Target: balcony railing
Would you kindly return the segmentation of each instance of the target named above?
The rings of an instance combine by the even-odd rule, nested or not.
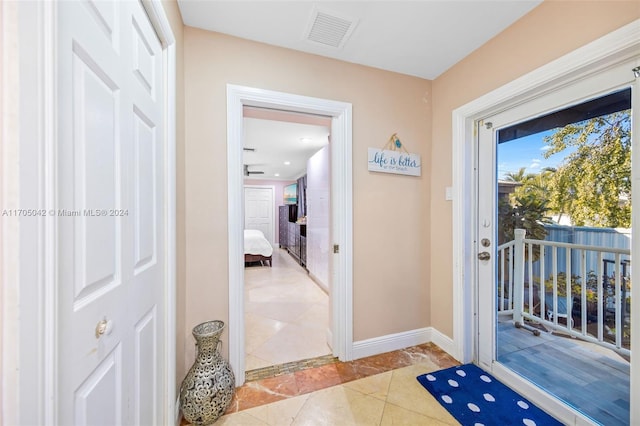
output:
[[[631,254],[629,249],[622,249],[526,239],[524,230],[517,229],[515,233],[515,239],[498,247],[497,275],[498,279],[498,312],[513,314],[514,321],[522,324],[524,319],[542,325],[547,329],[561,331],[571,336],[609,348],[623,355],[630,355]]]

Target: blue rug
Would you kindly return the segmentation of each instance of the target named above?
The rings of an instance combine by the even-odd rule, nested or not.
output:
[[[436,398],[443,407],[464,426],[492,426],[521,425],[532,426],[563,425],[552,417],[478,367],[472,364],[466,364],[418,376],[417,380]]]

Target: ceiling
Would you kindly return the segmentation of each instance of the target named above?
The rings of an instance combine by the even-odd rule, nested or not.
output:
[[[434,79],[538,5],[543,0],[467,0],[317,1],[299,0],[295,1],[177,0],[185,25],[204,29],[282,47],[427,79]],[[292,116],[275,118],[263,116],[260,111],[251,111],[248,116],[245,109],[245,147],[256,148],[255,152],[245,152],[245,163],[250,171],[263,171],[265,174],[251,174],[252,179],[292,180],[303,174],[306,166],[306,159],[327,142],[330,125],[328,118],[324,123],[304,120]],[[304,138],[311,138],[312,142],[300,142]]]
[[[287,1],[177,0],[185,25],[195,27],[274,45],[427,79],[434,79],[476,49],[495,36],[542,2],[542,0],[488,0],[358,1]],[[309,34],[314,22],[316,26],[311,38],[319,41],[310,41]]]
[[[326,126],[270,120],[261,118],[250,118],[245,115],[243,128],[244,134],[244,163],[249,172],[263,171],[263,174],[245,174],[245,179],[276,180],[283,180],[288,181],[295,180],[306,173],[307,160],[323,147],[327,145],[330,128]],[[245,149],[256,149],[252,152]]]

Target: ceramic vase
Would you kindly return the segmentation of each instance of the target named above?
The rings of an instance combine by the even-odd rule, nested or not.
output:
[[[221,356],[219,352],[220,337],[225,327],[224,322],[217,320],[200,324],[193,328],[192,334],[196,340],[197,350],[197,358],[182,383],[180,393],[180,403],[184,419],[195,425],[206,425],[211,424],[224,414],[231,402],[235,388],[235,377],[228,361]]]

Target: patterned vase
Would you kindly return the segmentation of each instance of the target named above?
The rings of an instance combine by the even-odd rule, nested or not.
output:
[[[206,425],[211,424],[224,414],[231,402],[235,387],[235,378],[228,361],[221,356],[218,351],[219,339],[224,329],[224,322],[216,320],[200,324],[193,328],[192,334],[195,338],[198,351],[196,359],[182,383],[180,393],[180,402],[184,419],[195,425]]]

